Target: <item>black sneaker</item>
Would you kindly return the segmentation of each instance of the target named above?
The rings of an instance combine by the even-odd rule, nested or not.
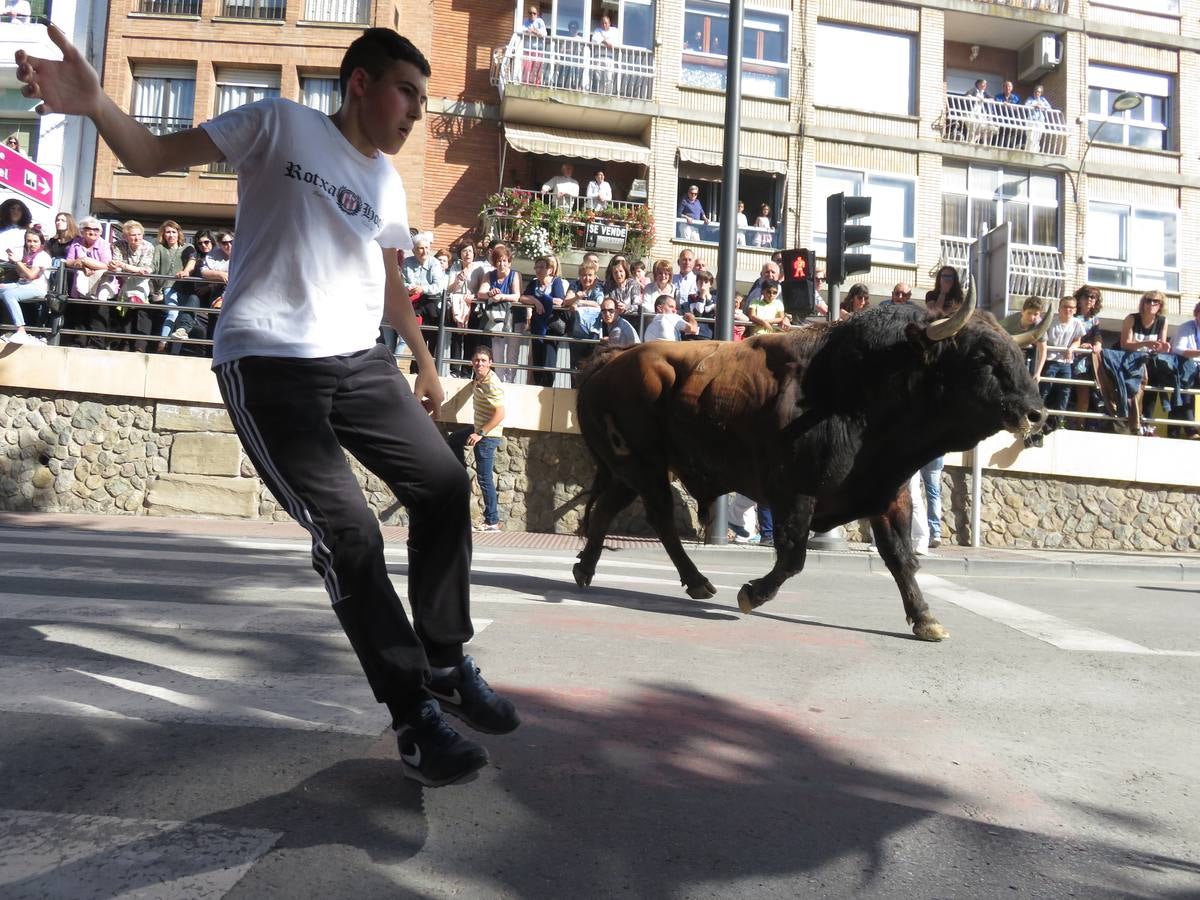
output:
[[[477,731],[492,734],[503,734],[515,730],[521,722],[513,703],[498,696],[486,682],[471,657],[467,655],[460,664],[445,675],[435,675],[427,687],[428,691],[441,703],[446,712],[456,716]]]
[[[486,750],[481,746],[460,736],[447,722],[437,702],[433,700],[427,700],[418,705],[397,732],[397,741],[404,775],[430,787],[444,786],[467,778],[488,764],[489,758]]]

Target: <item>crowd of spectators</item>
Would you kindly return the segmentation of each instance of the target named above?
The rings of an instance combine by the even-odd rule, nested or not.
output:
[[[1041,145],[1053,108],[1044,94],[1044,86],[1036,83],[1028,97],[1022,100],[1011,81],[1004,81],[1000,91],[989,96],[987,79],[979,78],[974,83],[974,87],[963,95],[963,100],[951,103],[948,124],[953,138],[971,143],[989,144],[1009,149],[1025,149],[1035,152],[1041,152]]]
[[[222,301],[234,239],[233,231],[200,229],[187,241],[180,225],[172,220],[164,221],[151,242],[140,222],[130,219],[104,236],[103,223],[90,215],[77,222],[71,214],[59,211],[54,220],[54,233],[47,237],[23,202],[13,197],[0,205],[0,291],[7,323],[16,328],[2,337],[14,343],[45,343],[45,339],[26,330],[26,326],[44,330],[50,323],[52,312],[47,298],[52,277],[64,278],[69,301],[63,310],[62,343],[89,348],[207,355],[207,344],[188,344],[210,339]]]

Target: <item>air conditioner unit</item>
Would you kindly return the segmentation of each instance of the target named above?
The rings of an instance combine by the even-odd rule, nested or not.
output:
[[[1018,50],[1018,80],[1023,84],[1027,84],[1041,77],[1061,63],[1061,45],[1057,35],[1049,32],[1041,32],[1033,40]]]

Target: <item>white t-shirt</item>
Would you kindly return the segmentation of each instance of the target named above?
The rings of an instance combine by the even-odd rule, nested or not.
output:
[[[661,313],[655,315],[654,319],[646,325],[643,338],[644,342],[649,343],[653,341],[681,341],[682,335],[688,331],[688,323],[679,315],[675,313]]]
[[[1048,347],[1068,347],[1077,339],[1081,339],[1086,332],[1086,328],[1081,320],[1073,317],[1064,324],[1056,317],[1054,322],[1048,329],[1046,340]],[[1046,358],[1053,361],[1068,361],[1068,354],[1066,350],[1048,350]]]
[[[347,354],[370,348],[376,341],[384,303],[384,265],[380,248],[412,251],[403,183],[386,155],[364,156],[350,144],[326,115],[286,99],[270,98],[231,110],[201,125],[238,174],[237,240],[214,340],[213,366],[246,356],[316,358]]]
[[[43,250],[36,253],[29,264],[30,268],[41,269],[41,275],[36,279],[27,282],[24,278],[19,279],[20,283],[34,287],[44,292],[48,290],[48,274],[52,266],[52,260],[48,252]]]

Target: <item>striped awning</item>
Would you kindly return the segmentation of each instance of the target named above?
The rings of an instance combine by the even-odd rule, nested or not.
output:
[[[519,151],[537,154],[592,159],[607,162],[622,162],[649,165],[651,157],[651,149],[635,139],[611,135],[603,136],[592,133],[567,129],[541,128],[506,123],[504,127],[506,140],[510,146]]]
[[[722,152],[681,146],[678,150],[679,161],[685,163],[691,163],[718,168],[724,167],[724,156]],[[739,170],[746,171],[765,172],[782,175],[787,173],[787,164],[785,160],[777,160],[741,154]]]

